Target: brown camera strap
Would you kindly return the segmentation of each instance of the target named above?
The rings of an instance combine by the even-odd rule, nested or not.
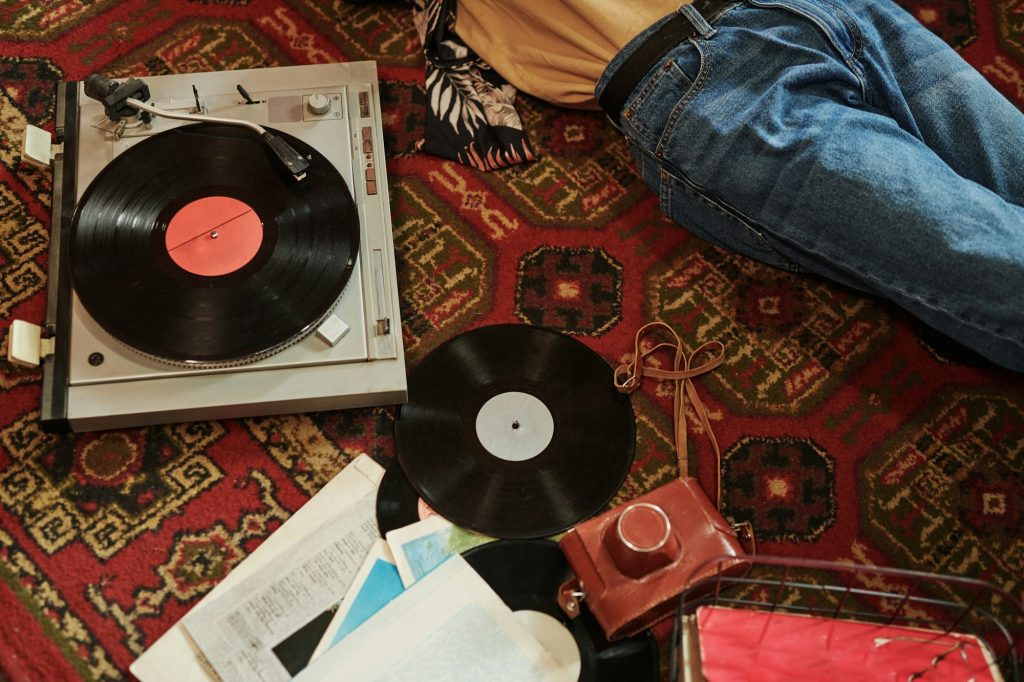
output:
[[[713,370],[723,363],[726,348],[720,341],[705,342],[688,355],[680,338],[671,327],[662,322],[652,322],[641,327],[635,335],[633,352],[628,361],[614,370],[614,384],[621,393],[631,393],[638,389],[644,376],[673,382],[674,439],[680,477],[687,474],[687,425],[686,416],[687,404],[690,404],[712,446],[716,459],[715,486],[715,503],[720,512],[722,507],[722,460],[719,446],[708,416],[707,410],[697,391],[692,379]],[[672,356],[671,369],[656,365],[652,357],[656,352],[668,350]],[[737,533],[755,546],[753,530],[748,522],[736,526]],[[661,338],[649,338],[660,333]]]
[[[631,393],[638,389],[644,376],[673,382],[674,438],[680,476],[685,476],[687,469],[687,433],[686,410],[688,398],[712,446],[716,459],[716,505],[721,509],[721,457],[719,447],[705,407],[691,379],[719,367],[724,359],[725,348],[722,343],[715,341],[705,343],[688,355],[680,338],[671,327],[661,322],[652,322],[641,327],[635,335],[633,352],[626,364],[617,367],[614,374],[615,387],[622,393]],[[671,369],[660,367],[652,363],[652,356],[663,349],[672,353]],[[648,338],[660,332],[667,334],[670,340],[652,340]],[[711,356],[698,364],[704,355]]]

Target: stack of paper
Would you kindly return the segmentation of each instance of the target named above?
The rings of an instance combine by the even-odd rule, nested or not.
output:
[[[143,682],[203,680],[284,682],[296,676],[304,682],[323,680],[466,680],[495,679],[547,682],[575,681],[578,671],[558,663],[459,553],[491,539],[459,529],[438,515],[389,533],[386,541],[379,538],[374,504],[383,470],[367,456],[359,456],[341,472],[130,667]]]
[[[418,581],[309,665],[296,679],[300,682],[318,682],[328,680],[475,682],[482,680],[551,681],[576,682],[575,673],[562,668],[549,652],[529,634],[523,625],[487,584],[459,555],[455,555]]]

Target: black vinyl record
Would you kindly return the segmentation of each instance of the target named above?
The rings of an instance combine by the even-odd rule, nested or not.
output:
[[[528,610],[543,613],[556,619],[569,630],[579,650],[581,667],[579,682],[650,682],[660,679],[660,664],[656,640],[649,630],[634,636],[610,643],[584,604],[578,617],[570,620],[562,611],[557,602],[557,593],[560,586],[571,577],[571,571],[558,544],[549,540],[499,540],[467,550],[463,555],[468,562],[513,611]]]
[[[381,480],[376,499],[376,516],[380,535],[383,539],[389,531],[420,521],[418,508],[420,499],[418,494],[412,486],[402,469],[397,456],[389,463]]]
[[[613,388],[612,370],[602,358],[577,340],[556,332],[526,325],[493,325],[461,334],[432,351],[411,373],[408,384],[409,402],[400,407],[396,421],[397,455],[410,482],[428,506],[457,525],[487,536],[502,538],[533,538],[553,535],[600,511],[618,490],[629,471],[635,447],[635,421],[630,399]]]
[[[174,128],[133,145],[104,167],[86,191],[76,210],[71,234],[70,265],[74,288],[87,312],[102,328],[125,344],[149,356],[184,365],[225,364],[260,359],[300,339],[324,320],[341,294],[354,266],[359,242],[359,223],[353,199],[342,176],[322,154],[293,136],[273,131],[311,162],[305,180],[296,181],[256,132],[237,126],[203,123]],[[175,257],[168,228],[186,209],[214,199],[249,208],[252,253],[223,273],[185,268]],[[228,239],[221,240],[222,258],[232,258]],[[217,238],[217,230],[209,230],[202,238]]]

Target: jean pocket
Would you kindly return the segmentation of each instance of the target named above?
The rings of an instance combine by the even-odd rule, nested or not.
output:
[[[646,146],[655,144],[661,135],[668,121],[678,116],[701,89],[708,79],[710,67],[710,53],[705,40],[692,39],[670,51],[663,62],[655,68],[638,85],[634,93],[626,102],[623,112],[622,119],[628,135]]]
[[[828,48],[863,82],[863,69],[859,62],[864,50],[865,40],[856,21],[838,5],[830,0],[747,0],[751,5],[761,9],[782,11],[795,18],[808,22],[815,27]]]

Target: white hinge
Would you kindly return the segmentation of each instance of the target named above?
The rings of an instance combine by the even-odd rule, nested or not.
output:
[[[55,352],[55,337],[46,338],[42,337],[42,327],[22,320],[13,320],[8,333],[7,354],[8,363],[28,367],[37,367],[40,363],[42,358],[51,355]]]
[[[41,128],[31,125],[27,125],[24,132],[23,138],[22,159],[26,162],[39,167],[46,168],[50,166],[55,156],[63,153],[63,143],[53,145],[51,134]]]

